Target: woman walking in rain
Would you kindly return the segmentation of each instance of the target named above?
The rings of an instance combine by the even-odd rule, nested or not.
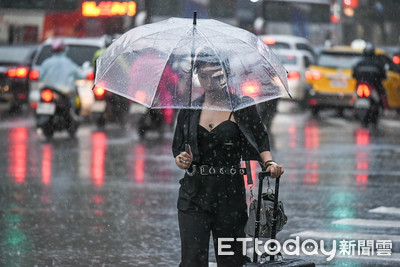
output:
[[[212,233],[215,253],[218,266],[241,266],[247,262],[247,257],[243,256],[242,242],[224,242],[224,245],[230,245],[234,255],[218,255],[218,238],[234,238],[245,237],[244,229],[247,219],[246,193],[243,176],[245,170],[240,168],[240,160],[258,160],[270,173],[273,178],[280,176],[284,171],[283,167],[274,162],[270,149],[268,133],[263,125],[254,105],[234,112],[225,111],[233,102],[249,101],[248,97],[237,97],[229,94],[229,86],[227,79],[229,72],[229,66],[226,60],[220,60],[211,49],[205,48],[196,54],[193,67],[204,93],[194,101],[193,106],[214,107],[214,109],[181,110],[179,114],[172,147],[176,163],[179,168],[187,170],[183,179],[179,180],[181,184],[177,206],[181,241],[181,266],[208,266],[208,261],[210,234]],[[185,144],[189,144],[189,151],[185,150]]]

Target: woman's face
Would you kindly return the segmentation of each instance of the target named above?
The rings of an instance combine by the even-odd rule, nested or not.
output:
[[[205,93],[220,93],[224,91],[223,85],[224,84],[220,82],[225,79],[223,71],[220,65],[215,64],[211,63],[205,63],[199,67],[198,72],[197,71],[199,81],[202,88],[204,89]]]

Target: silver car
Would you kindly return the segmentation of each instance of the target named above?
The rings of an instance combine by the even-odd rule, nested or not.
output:
[[[281,61],[281,62],[288,72],[287,76],[288,78],[288,83],[291,95],[293,100],[297,102],[301,105],[305,105],[304,104],[306,93],[307,82],[305,77],[305,73],[308,67],[311,63],[308,57],[302,53],[297,51],[285,50],[276,51],[276,54]],[[282,92],[284,99],[290,99],[286,91]]]

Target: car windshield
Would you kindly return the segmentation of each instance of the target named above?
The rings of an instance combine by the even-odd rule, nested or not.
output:
[[[291,55],[277,55],[283,65],[296,65],[297,61],[297,58],[295,56]]]
[[[322,67],[335,68],[348,69],[352,69],[362,58],[362,54],[354,53],[330,53],[324,52],[319,56],[318,61],[318,65]]]
[[[34,48],[29,46],[24,47],[12,46],[0,46],[0,64],[2,65],[21,64],[28,63],[27,61]]]
[[[86,61],[91,62],[94,54],[101,47],[95,46],[71,45],[68,45],[66,49],[66,55],[74,61],[74,62],[80,66]],[[45,59],[49,58],[52,54],[49,45],[43,47],[41,51],[38,59],[36,64],[41,65]]]

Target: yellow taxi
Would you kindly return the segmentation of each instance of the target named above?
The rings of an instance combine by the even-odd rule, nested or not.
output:
[[[306,78],[309,85],[307,89],[307,105],[315,116],[320,110],[326,108],[335,108],[341,113],[344,108],[353,108],[353,94],[355,91],[356,81],[352,76],[353,72],[352,69],[363,57],[363,50],[354,48],[350,46],[336,46],[322,50],[315,65],[311,65],[306,72]],[[395,109],[400,109],[400,68],[393,62],[385,51],[377,48],[375,51],[378,57],[385,63],[387,79],[382,82],[386,90],[388,99],[389,107]]]

